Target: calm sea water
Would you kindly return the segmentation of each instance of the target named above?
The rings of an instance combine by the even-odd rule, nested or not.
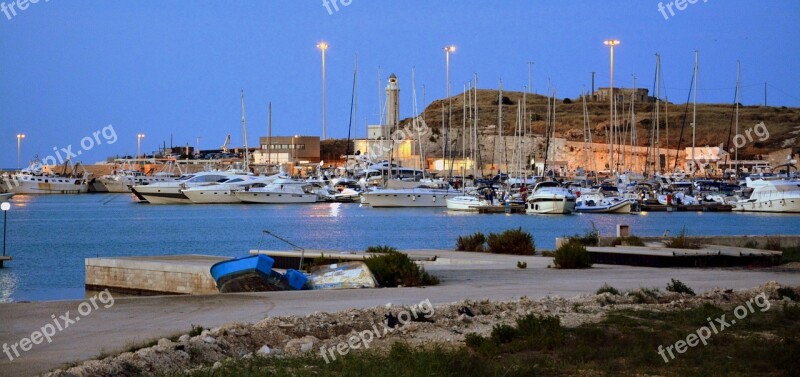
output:
[[[337,250],[362,250],[370,245],[385,244],[404,249],[453,248],[457,237],[475,232],[498,232],[518,226],[532,233],[538,248],[553,248],[555,237],[587,232],[594,225],[605,235],[612,235],[618,223],[630,224],[633,234],[644,236],[662,235],[666,229],[675,235],[685,226],[691,235],[788,234],[800,234],[800,215],[720,213],[650,213],[639,215],[617,215],[585,214],[562,216],[451,213],[443,209],[382,209],[364,208],[356,204],[322,203],[310,205],[153,205],[133,203],[129,195],[113,194],[86,195],[15,196],[8,214],[7,253],[15,258],[0,273],[0,302],[79,299],[84,297],[84,259],[94,257],[201,254],[236,257],[248,255],[248,250],[258,248],[261,230],[269,230],[302,247]],[[266,238],[262,246],[277,249],[287,249],[288,245]]]

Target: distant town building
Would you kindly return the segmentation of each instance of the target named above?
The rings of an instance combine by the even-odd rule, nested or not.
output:
[[[270,137],[259,137],[260,149],[253,152],[253,159],[255,164],[278,163],[318,163],[320,160],[320,136],[274,136]]]
[[[368,134],[367,138],[372,140],[385,139],[385,133],[386,135],[385,129],[386,127],[382,125],[368,125],[367,130],[368,128]]]
[[[620,103],[629,102],[632,95],[634,96],[635,102],[642,103],[655,101],[651,96],[650,98],[648,89],[642,88],[633,89],[629,88],[613,88],[614,95],[617,95],[616,100]],[[609,88],[599,88],[595,93],[595,100],[601,102],[610,100],[609,96],[610,90]]]

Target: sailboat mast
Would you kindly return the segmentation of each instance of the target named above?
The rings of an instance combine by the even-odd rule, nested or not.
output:
[[[735,116],[735,135],[738,135],[739,110],[740,96],[740,62],[737,61],[737,79],[736,83]],[[736,146],[734,153],[736,178],[738,179],[739,166],[738,149]]]
[[[655,127],[655,132],[653,136],[654,140],[654,144],[656,148],[654,155],[654,174],[655,172],[657,166],[659,171],[663,170],[663,166],[661,166],[660,161],[659,141],[660,123],[660,100],[661,92],[660,94],[661,86],[661,67],[660,54],[656,54],[656,107],[655,105],[656,110],[655,114],[656,118]]]
[[[501,148],[501,156],[498,156],[498,158],[505,155],[505,142],[503,139],[503,133],[502,112],[503,108],[502,103],[503,96],[502,95],[503,90],[502,89],[502,79],[499,82],[499,87],[498,94],[499,92],[498,103],[498,137],[503,144]],[[500,166],[505,159],[501,158],[498,164],[498,172],[501,172]]]
[[[636,86],[636,75],[634,74],[632,75],[633,81],[633,93],[631,99],[631,113],[630,134],[631,139],[629,149],[629,168],[631,172],[635,171],[636,164],[634,158],[634,147],[638,144],[637,139],[636,127],[635,108]]]
[[[695,156],[696,138],[696,126],[697,128],[696,119],[697,96],[698,66],[698,50],[696,50],[695,53],[694,81],[693,102],[693,110],[692,133],[692,151],[691,155],[692,161],[692,166],[691,177],[693,182],[695,175],[695,171],[698,167],[696,164]]]
[[[241,89],[241,106],[242,122],[243,134],[244,152],[243,157],[244,155],[244,164],[243,162],[245,172],[249,172],[249,153],[247,141],[246,119],[245,114],[244,92]]]
[[[267,164],[269,165],[271,161],[271,145],[272,145],[271,141],[272,129],[272,104],[273,103],[269,102],[268,107],[268,129],[267,152]]]

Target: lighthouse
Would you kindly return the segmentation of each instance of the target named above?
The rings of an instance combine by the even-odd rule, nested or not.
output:
[[[388,83],[386,87],[386,128],[387,132],[386,137],[390,138],[392,134],[399,126],[399,87],[397,78],[395,74],[391,74],[388,80]]]

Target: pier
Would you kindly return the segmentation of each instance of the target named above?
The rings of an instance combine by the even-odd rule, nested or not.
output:
[[[100,291],[107,289],[113,292],[136,295],[185,295],[218,294],[216,284],[210,273],[210,268],[213,264],[231,258],[214,256],[196,255],[177,255],[175,256],[125,257],[109,258],[89,258],[85,259],[86,277],[85,284],[87,291]]]

